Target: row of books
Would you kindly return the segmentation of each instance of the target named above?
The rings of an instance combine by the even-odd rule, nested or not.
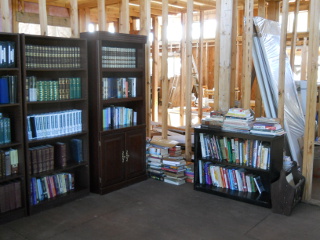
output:
[[[15,42],[9,41],[0,41],[0,68],[13,68],[16,66],[15,53]]]
[[[136,97],[136,79],[135,77],[132,77],[128,78],[102,78],[102,96],[103,100],[109,99],[112,98],[121,98]]]
[[[16,180],[14,181],[7,182],[0,184],[0,213],[8,212],[9,211],[20,208],[22,207],[21,192],[21,181]]]
[[[8,76],[4,76],[0,77],[0,104],[9,104],[17,103],[17,76],[13,76],[9,75]]]
[[[242,168],[236,168],[229,166],[220,165],[209,162],[204,162],[201,160],[199,160],[199,183],[201,184],[212,185],[216,187],[224,188],[244,192],[255,192],[258,190],[261,194],[265,189],[261,181],[261,177],[248,172]]]
[[[74,174],[70,173],[58,173],[58,174],[36,178],[35,177],[31,178],[31,197],[30,202],[31,200],[31,205],[35,205],[47,199],[50,199],[62,194],[66,193],[70,191],[74,190]]]
[[[126,48],[112,47],[102,46],[102,68],[136,68],[136,49],[134,48]]]
[[[10,149],[8,150],[0,150],[0,178],[2,177],[9,176],[13,174],[17,174],[19,171],[19,163],[18,150],[16,149]]]
[[[51,46],[33,45],[28,44],[25,46],[26,68],[57,68],[59,69],[64,68],[80,68],[81,66],[80,51],[80,47]]]
[[[129,126],[136,125],[137,123],[137,112],[133,111],[133,109],[119,106],[111,106],[102,110],[102,117],[103,117],[102,121],[102,125],[103,129],[109,128],[113,128]]]
[[[270,167],[270,146],[269,144],[259,140],[244,139],[238,138],[231,138],[224,136],[217,136],[201,133],[199,133],[202,158],[213,158],[220,162],[227,161],[228,163],[241,165],[268,170]]]
[[[36,101],[51,101],[60,100],[77,99],[81,98],[81,78],[76,77],[74,78],[60,78],[57,80],[38,80],[35,76],[31,76],[26,78],[26,99],[31,102]]]
[[[3,116],[3,115],[0,111],[0,144],[6,144],[11,143],[11,127],[10,118],[8,117]]]
[[[58,142],[53,145],[47,144],[49,145],[43,145],[30,148],[29,149],[30,163],[29,161],[28,170],[29,174],[35,174],[43,172],[52,170],[56,167],[57,168],[61,168],[66,167],[68,163],[79,163],[83,162],[83,158],[82,141],[81,139],[71,139],[69,143],[63,142]]]
[[[28,139],[31,140],[36,139],[49,138],[63,135],[70,134],[82,131],[82,110],[74,109],[63,111],[44,113],[40,114],[28,115],[27,118],[27,125]]]

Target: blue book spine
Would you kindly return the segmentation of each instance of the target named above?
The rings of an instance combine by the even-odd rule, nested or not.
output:
[[[9,88],[8,79],[4,77],[1,77],[0,80],[0,104],[8,104],[9,102]]]

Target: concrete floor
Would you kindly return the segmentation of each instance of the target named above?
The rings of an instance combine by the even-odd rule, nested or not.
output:
[[[176,186],[150,179],[145,181],[103,196],[92,194],[86,197],[53,209],[28,217],[11,222],[0,226],[0,239],[16,240],[27,239],[31,240],[56,239],[63,240],[80,239],[136,240],[148,239],[157,240],[190,239],[194,240],[207,239],[235,239],[239,240],[250,239],[272,240],[277,239],[320,239],[320,207],[301,203],[297,205],[290,216],[275,214],[269,209],[193,190],[193,185],[188,183],[180,186]]]

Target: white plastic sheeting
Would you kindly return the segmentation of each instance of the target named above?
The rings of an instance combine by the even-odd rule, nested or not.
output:
[[[254,23],[257,34],[254,37],[254,44],[253,55],[254,63],[257,74],[260,89],[267,117],[276,117],[278,104],[278,90],[279,68],[280,45],[281,27],[279,23],[259,17],[254,17]],[[302,166],[302,151],[301,140],[304,134],[305,121],[301,106],[296,89],[290,64],[288,57],[286,57],[285,70],[285,82],[284,125],[291,155],[291,156],[298,164],[298,166]]]

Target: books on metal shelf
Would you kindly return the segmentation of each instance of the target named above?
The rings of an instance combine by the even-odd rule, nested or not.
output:
[[[136,62],[136,49],[134,48],[124,48],[116,47],[102,46],[102,55],[101,53],[102,61],[102,68],[136,68],[137,63]]]
[[[27,115],[27,131],[29,140],[47,138],[59,136],[67,134],[70,134],[82,131],[82,110],[74,109],[70,109],[70,110],[37,114]]]
[[[8,117],[3,116],[3,115],[0,111],[0,144],[6,144],[11,143],[11,127],[10,118]]]
[[[102,99],[105,100],[112,98],[125,98],[136,97],[136,89],[137,79],[134,77],[130,77],[126,78],[102,78]]]
[[[103,129],[114,128],[121,127],[132,126],[137,124],[137,112],[133,111],[133,109],[120,106],[111,106],[102,110],[102,125]]]
[[[4,76],[0,77],[0,104],[9,104],[17,103],[17,76],[16,76],[6,75],[8,76]]]
[[[70,173],[57,173],[59,174],[50,175],[42,177],[37,178],[33,177],[30,179],[31,191],[31,205],[35,205],[40,203],[41,202],[46,200],[71,191],[74,190],[74,174]]]
[[[56,80],[39,80],[34,76],[30,76],[26,78],[26,97],[27,101],[31,102],[36,101],[53,101],[60,100],[77,99],[81,98],[81,78],[76,77],[72,78],[59,78]]]
[[[199,133],[201,153],[202,159],[211,158],[221,162],[225,161],[231,164],[241,165],[256,168],[268,170],[270,167],[270,145],[266,142],[258,140],[245,139],[239,138],[232,138],[224,136],[219,136],[211,135],[203,133]]]
[[[28,69],[37,68],[51,69],[54,68],[60,69],[67,68],[80,68],[81,66],[80,51],[80,47],[51,46],[37,45],[26,44],[25,48],[26,66]]]
[[[9,41],[0,41],[0,68],[12,68],[16,67],[15,52],[15,42]]]
[[[205,162],[201,160],[199,162],[199,184],[211,185],[215,187],[222,188],[244,192],[257,192],[261,193],[265,190],[260,176],[255,175],[249,172],[243,168],[228,166],[221,164],[214,164],[211,162]]]
[[[8,212],[9,211],[20,208],[22,207],[21,188],[21,181],[16,180],[14,181],[7,182],[0,184],[0,213]]]
[[[16,149],[10,149],[6,150],[0,150],[0,177],[9,176],[15,174],[17,174],[19,171],[19,161],[18,150]]]

